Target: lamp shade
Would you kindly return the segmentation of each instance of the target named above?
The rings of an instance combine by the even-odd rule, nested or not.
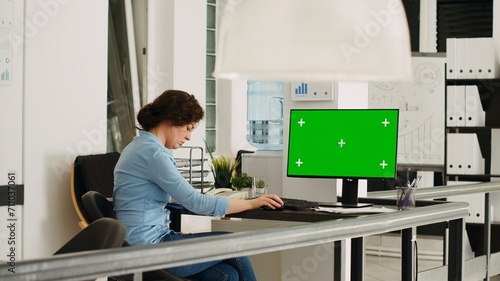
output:
[[[293,81],[297,80],[322,81],[412,81],[410,36],[404,8],[400,0],[236,0],[227,2],[218,29],[217,53],[214,73],[214,77],[228,79],[242,78],[258,80]]]

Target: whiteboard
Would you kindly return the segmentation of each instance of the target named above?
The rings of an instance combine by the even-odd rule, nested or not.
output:
[[[368,108],[378,109],[383,108],[395,108],[399,109],[398,155],[397,162],[406,166],[444,165],[445,141],[445,68],[446,58],[444,54],[415,54],[412,58],[413,73],[415,78],[413,82],[385,83],[378,82],[369,83],[368,90]]]

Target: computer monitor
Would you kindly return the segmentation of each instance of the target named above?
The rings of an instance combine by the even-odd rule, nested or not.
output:
[[[327,178],[343,178],[342,199],[337,205],[344,207],[362,207],[364,204],[358,204],[358,179],[394,179],[396,175],[398,128],[398,119],[399,111],[395,109],[291,109],[290,114],[288,155],[287,164],[287,177]]]

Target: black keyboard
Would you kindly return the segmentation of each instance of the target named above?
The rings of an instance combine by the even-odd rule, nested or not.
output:
[[[300,199],[289,198],[285,198],[281,197],[281,198],[284,203],[283,208],[289,210],[300,210],[314,208],[318,207],[318,202],[311,201]]]

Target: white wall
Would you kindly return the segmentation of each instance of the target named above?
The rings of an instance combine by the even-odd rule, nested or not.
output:
[[[16,184],[23,184],[23,165],[22,161],[23,153],[23,91],[23,20],[24,6],[23,1],[13,1],[14,22],[11,28],[0,29],[0,34],[3,38],[9,35],[12,47],[11,52],[12,71],[11,75],[12,81],[10,85],[0,85],[0,126],[1,130],[0,137],[0,185],[4,186],[8,184],[8,172],[16,172]],[[0,227],[0,256],[3,260],[10,252],[11,246],[15,247],[14,255],[16,259],[21,257],[22,209],[24,208],[20,205],[13,208],[17,219],[14,238],[17,245],[9,245],[7,239],[11,236],[10,230],[5,227]],[[3,205],[0,209],[0,217],[2,224],[7,222],[8,216],[8,207]]]
[[[167,89],[175,89],[185,91],[196,96],[203,108],[206,100],[205,80],[206,65],[205,61],[206,49],[206,23],[207,5],[205,0],[193,0],[189,1],[177,0],[149,0],[147,4],[147,33],[146,44],[147,48],[146,71],[142,76],[148,82],[144,82],[147,90],[147,103],[151,101]],[[205,123],[203,119],[192,135],[192,140],[186,145],[205,147],[203,140],[205,133]],[[180,149],[174,152],[182,155],[185,150]]]
[[[217,129],[217,149],[216,153],[222,155],[236,157],[238,150],[256,150],[246,141],[247,129],[246,131],[247,119],[247,80],[243,79],[230,81],[228,80],[217,80],[217,101],[216,105],[217,109],[216,115]]]
[[[50,255],[79,230],[77,217],[70,196],[70,165],[78,154],[103,153],[106,149],[107,58],[107,38],[108,6],[107,1],[95,0],[84,0],[54,1],[26,1],[26,16],[24,82],[24,173],[25,193],[23,246],[24,258],[36,258]],[[6,108],[13,113],[23,108]]]

